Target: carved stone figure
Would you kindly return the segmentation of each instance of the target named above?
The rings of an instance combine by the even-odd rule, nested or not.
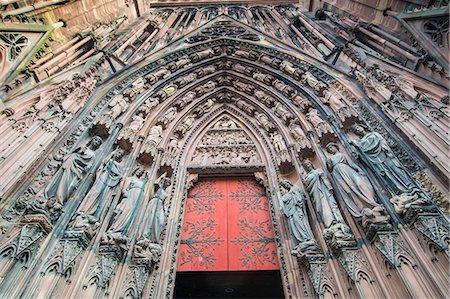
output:
[[[297,124],[295,120],[291,120],[290,123],[289,128],[294,138],[301,149],[311,148],[311,145],[304,132],[300,126],[301,125]]]
[[[258,81],[262,82],[266,84],[271,85],[275,79],[274,77],[268,74],[260,73],[262,72],[258,72],[254,74],[253,75],[253,79],[257,80]]]
[[[179,132],[184,135],[187,131],[188,132],[196,120],[197,119],[197,115],[194,113],[192,114],[187,116],[180,125],[177,130],[177,132]]]
[[[111,157],[98,171],[98,176],[89,192],[84,199],[78,211],[79,214],[89,214],[99,219],[105,207],[105,201],[104,197],[109,191],[111,189],[118,185],[123,175],[123,171],[120,163],[124,155],[124,150],[119,149],[114,151]]]
[[[182,109],[194,100],[196,96],[196,93],[192,91],[190,91],[178,100],[177,100],[175,104],[181,109]]]
[[[120,243],[127,243],[127,232],[134,217],[134,213],[138,206],[144,195],[144,189],[146,182],[141,179],[144,174],[144,169],[140,167],[135,169],[133,176],[127,179],[126,185],[124,193],[124,197],[120,203],[117,206],[115,210],[115,216],[111,225],[103,239],[104,242],[111,244],[115,242]]]
[[[154,107],[155,107],[159,104],[159,100],[156,98],[148,98],[150,99],[146,99],[143,105],[139,108],[139,112],[143,114],[144,115],[148,115]]]
[[[298,94],[295,94],[292,98],[293,103],[298,107],[304,112],[306,112],[308,108],[312,106],[311,102],[304,97]]]
[[[236,98],[233,100],[236,100],[236,106],[243,111],[250,115],[253,115],[255,108],[251,105],[249,104],[244,100],[240,98]]]
[[[194,110],[194,114],[195,113],[198,115],[204,115],[204,114],[209,112],[215,104],[216,103],[216,99],[214,98],[209,98],[206,102],[202,104]]]
[[[162,126],[156,125],[151,128],[149,133],[144,143],[143,148],[144,151],[147,152],[154,154],[158,145],[162,139],[162,134],[163,130]]]
[[[247,67],[246,67],[243,65],[239,63],[235,64],[232,65],[232,70],[233,70],[239,73],[247,74]]]
[[[299,80],[304,73],[305,72],[301,69],[295,67],[289,62],[285,60],[283,60],[280,66],[282,70],[291,75],[296,79]]]
[[[308,217],[306,205],[306,198],[303,191],[286,180],[282,180],[281,185],[286,191],[280,200],[280,205],[284,215],[287,217],[290,231],[294,244],[294,249],[292,253],[300,257],[306,255],[312,255],[320,253],[320,251],[311,229]]]
[[[274,98],[268,95],[264,92],[260,90],[256,90],[258,91],[255,91],[254,96],[259,100],[265,104],[266,106],[271,107],[273,106],[275,102],[276,102]]]
[[[295,94],[295,90],[291,87],[280,80],[276,79],[278,80],[273,81],[272,85],[279,91],[285,95],[289,97],[291,97]]]
[[[189,73],[189,74],[175,80],[174,83],[176,85],[180,88],[190,83],[195,81],[197,78],[197,74],[195,73]]]
[[[66,157],[60,169],[55,174],[45,190],[45,198],[50,199],[55,198],[58,204],[62,206],[68,199],[80,182],[83,177],[90,169],[94,163],[95,159],[95,151],[98,149],[102,142],[101,138],[95,135],[86,146],[79,147],[73,151],[70,155]]]
[[[276,151],[280,153],[280,152],[287,151],[287,148],[282,136],[277,132],[271,134],[271,139],[273,144]]]
[[[148,266],[150,266],[159,261],[159,258],[162,251],[162,246],[158,244],[154,243],[153,243],[149,240],[145,239],[141,239],[136,242],[136,243],[134,247],[134,251],[133,253],[134,257],[140,259],[144,259],[148,261]]]
[[[418,186],[416,182],[395,156],[388,144],[381,134],[374,132],[369,132],[366,128],[358,124],[352,126],[353,132],[362,138],[359,140],[351,140],[351,142],[358,150],[359,155],[368,166],[376,173],[381,176],[388,189],[394,195],[400,195],[405,194],[409,196],[418,195],[417,201],[428,202],[429,198]]]
[[[327,160],[327,165],[332,175],[351,214],[355,217],[359,218],[365,216],[365,225],[372,224],[383,224],[387,223],[390,217],[387,214],[383,206],[377,203],[374,189],[368,178],[360,168],[346,159],[343,154],[339,152],[339,148],[337,144],[333,143],[329,143],[326,147],[328,152],[333,155]]]
[[[137,95],[144,91],[146,87],[146,83],[143,77],[140,77],[134,81],[129,89],[127,89],[124,93],[124,95],[130,98],[132,98]]]
[[[342,98],[336,92],[332,92],[328,89],[323,91],[323,98],[324,103],[329,105],[331,109],[335,112],[341,121],[345,121],[346,119],[354,114],[347,105],[343,103]]]
[[[145,79],[146,80],[148,84],[152,84],[156,83],[159,79],[164,78],[171,73],[170,72],[170,71],[165,68],[161,68],[155,72],[146,76]]]
[[[149,203],[149,211],[147,221],[144,225],[145,229],[143,236],[151,242],[161,244],[161,234],[162,230],[165,220],[165,201],[169,195],[169,189],[171,182],[166,173],[163,173],[154,183],[154,194],[152,198]]]
[[[282,61],[280,59],[267,56],[268,55],[262,55],[260,58],[261,61],[266,64],[272,67],[277,69],[279,68]]]
[[[190,55],[190,60],[191,58],[192,62],[197,62],[210,57],[214,56],[215,53],[214,53],[213,49],[207,49],[202,51],[194,53],[195,54]]]
[[[202,95],[206,93],[214,91],[216,87],[216,83],[213,81],[209,81],[203,85],[196,88],[195,90],[198,94],[202,94]]]
[[[159,123],[165,126],[169,123],[175,118],[178,111],[176,107],[171,107],[158,119],[158,123]]]
[[[209,65],[198,69],[195,71],[197,74],[199,78],[203,77],[207,75],[212,74],[216,72],[216,66],[212,65]]]
[[[324,121],[319,114],[319,112],[315,109],[310,108],[307,114],[307,117],[310,122],[315,129],[317,133],[319,138],[321,138],[326,134],[334,134],[332,129],[328,122]]]
[[[345,240],[350,240],[354,238],[349,229],[345,223],[332,193],[332,187],[324,172],[320,169],[314,169],[313,165],[310,160],[305,160],[303,166],[305,169],[306,173],[303,177],[306,190],[313,202],[314,206],[326,228],[324,235],[338,239]]]
[[[174,62],[169,63],[167,66],[172,72],[176,72],[175,71],[185,67],[191,64],[191,59],[187,57],[183,57],[178,60]]]
[[[233,53],[236,55],[236,56],[251,60],[253,61],[258,59],[259,55],[259,53],[255,51],[249,50],[251,51],[238,50]]]
[[[112,98],[112,99],[108,106],[112,109],[107,113],[114,119],[115,119],[119,116],[124,112],[125,112],[129,105],[128,103],[123,96],[119,94]]]
[[[265,130],[269,132],[270,131],[274,129],[275,127],[266,116],[262,113],[260,113],[256,111],[254,115],[261,127],[265,129]]]
[[[176,133],[175,135],[171,137],[168,146],[167,156],[169,159],[173,159],[178,154],[179,148],[179,141],[178,136]]]
[[[234,82],[233,80],[233,85],[237,90],[242,91],[249,94],[253,94],[254,88],[255,87],[251,85],[240,81],[239,80],[235,80]]]
[[[289,123],[289,121],[295,118],[293,114],[287,110],[287,109],[282,103],[278,102],[276,102],[274,108],[273,106],[273,111],[274,111],[276,115],[283,119],[286,123]]]
[[[139,114],[132,116],[132,120],[128,126],[126,126],[124,130],[120,133],[121,138],[129,139],[129,140],[133,141],[136,135],[142,127],[145,121],[145,119],[143,113],[137,113]]]
[[[303,82],[307,83],[315,92],[316,94],[321,95],[323,94],[323,92],[327,87],[327,85],[315,78],[310,72],[307,72],[302,76]]]

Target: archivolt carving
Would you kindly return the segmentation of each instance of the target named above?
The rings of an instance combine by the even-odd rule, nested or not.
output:
[[[294,267],[281,240],[285,241],[286,233],[280,225],[281,214],[276,201],[280,169],[282,165],[298,163],[294,146],[302,157],[310,156],[327,142],[337,139],[337,124],[328,120],[335,112],[337,123],[343,124],[355,114],[348,104],[357,98],[326,72],[298,58],[253,44],[242,42],[237,46],[232,40],[218,39],[174,52],[150,63],[118,84],[115,89],[100,98],[92,99],[88,108],[80,114],[78,127],[74,128],[70,136],[61,137],[51,154],[50,160],[36,166],[35,180],[29,185],[17,189],[14,199],[18,198],[7,219],[14,221],[22,214],[43,212],[29,208],[39,200],[38,195],[49,182],[59,186],[55,177],[68,154],[87,142],[90,134],[99,129],[93,123],[100,124],[105,115],[110,115],[109,131],[103,135],[103,148],[90,150],[100,157],[112,149],[115,142],[131,153],[124,163],[124,169],[136,169],[136,158],[142,163],[142,155],[151,154],[152,161],[144,161],[149,174],[144,178],[144,171],[123,174],[131,182],[120,187],[124,195],[119,203],[120,195],[116,196],[111,208],[101,250],[94,253],[95,261],[85,275],[87,292],[94,285],[107,289],[121,259],[126,256],[131,258],[132,264],[122,273],[128,273],[129,278],[123,289],[125,293],[141,294],[149,278],[159,274],[152,272],[156,264],[161,263],[169,273],[160,280],[168,290],[164,295],[169,297],[173,286],[177,248],[180,230],[187,170],[201,172],[192,166],[196,164],[202,166],[257,166],[250,172],[266,170],[269,174],[267,185],[271,193],[270,206],[284,283],[289,286],[287,265]],[[76,237],[68,231],[59,242],[51,259],[43,264],[52,267],[57,263],[59,273],[68,272],[91,240]],[[353,244],[353,237],[334,202],[331,186],[326,186],[326,200],[333,209],[332,214],[322,216],[332,239],[341,238]],[[80,201],[92,186],[93,178],[86,178],[83,184],[64,190],[80,197],[69,210],[70,195],[64,196],[57,206],[48,206],[44,212],[53,221],[65,221],[63,217],[58,219],[60,209],[70,214],[76,210]],[[319,258],[315,263],[310,261],[309,274],[318,294],[329,291],[333,294],[337,292],[329,270],[330,264]],[[386,234],[375,241],[375,245],[397,266],[398,255],[391,252],[403,250],[403,245]],[[157,220],[158,228],[150,231],[150,227],[137,228],[136,223],[143,218],[149,210]],[[350,275],[354,274],[355,256],[342,256]],[[221,36],[235,33],[228,23],[216,24]],[[323,199],[319,193],[311,195],[317,207]],[[165,227],[166,211],[175,222]],[[88,168],[91,176],[100,165],[100,161]],[[173,188],[167,189],[165,184],[173,174]],[[157,189],[146,188],[149,180],[154,184],[161,183]],[[217,37],[214,30],[208,30],[202,34]],[[72,112],[79,108],[79,103],[74,103],[74,107],[65,106]],[[327,102],[332,111],[324,109],[322,101]],[[317,138],[306,133],[316,131]],[[120,121],[125,127],[113,126]],[[323,171],[318,176],[327,177]],[[192,165],[186,166],[192,157]],[[343,96],[335,94],[337,89]]]

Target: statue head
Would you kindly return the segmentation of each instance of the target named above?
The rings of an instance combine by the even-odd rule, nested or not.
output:
[[[113,152],[113,155],[112,155],[114,159],[118,162],[120,162],[124,156],[125,152],[123,149],[119,148]]]
[[[165,178],[163,182],[163,188],[166,188],[170,186],[171,185],[171,181],[170,178]]]
[[[339,148],[338,144],[331,142],[326,145],[326,150],[327,148],[328,153],[333,154],[337,153],[338,151],[339,153]]]
[[[145,171],[143,167],[139,165],[139,166],[136,167],[133,173],[133,175],[137,177],[138,178],[142,177],[142,175],[143,175]]]
[[[314,168],[313,164],[312,163],[309,159],[306,159],[305,161],[304,159],[303,166],[307,172],[309,172],[313,170]]]
[[[94,136],[89,142],[87,146],[92,149],[95,150],[99,148],[103,141],[101,137],[97,136]]]
[[[357,135],[361,137],[365,136],[368,129],[367,127],[361,124],[356,123],[351,126],[352,131]]]
[[[289,191],[291,189],[292,185],[288,180],[284,179],[280,182],[281,187],[282,187],[287,191]]]

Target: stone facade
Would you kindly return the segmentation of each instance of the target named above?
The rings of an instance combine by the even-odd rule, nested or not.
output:
[[[41,24],[32,16],[50,14],[34,8],[7,5],[2,15],[6,26],[0,30],[1,71],[0,160],[0,297],[11,298],[173,298],[187,195],[200,179],[239,175],[253,178],[265,189],[285,298],[444,298],[448,293],[448,177],[448,23],[441,22],[448,14],[448,3],[401,13],[395,7],[383,9],[385,22],[368,17],[362,12],[359,19],[327,4],[315,12],[306,11],[319,3],[254,5],[250,2],[232,4],[152,3],[159,7],[142,9],[145,1],[118,1],[130,15],[129,20],[109,9],[105,0],[102,23],[81,24],[59,30],[64,22]],[[67,43],[44,50],[43,45],[55,31]],[[408,33],[386,31],[391,21]],[[56,6],[53,15],[62,16],[65,8]],[[82,27],[76,36],[68,38],[78,25]],[[22,8],[26,18],[21,21],[17,10]]]

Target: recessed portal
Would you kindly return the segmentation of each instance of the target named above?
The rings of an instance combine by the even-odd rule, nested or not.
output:
[[[284,298],[281,279],[279,271],[240,271],[210,272],[203,271],[201,272],[181,272],[177,274],[175,288],[175,293],[174,298],[180,299],[185,298],[277,298]]]

